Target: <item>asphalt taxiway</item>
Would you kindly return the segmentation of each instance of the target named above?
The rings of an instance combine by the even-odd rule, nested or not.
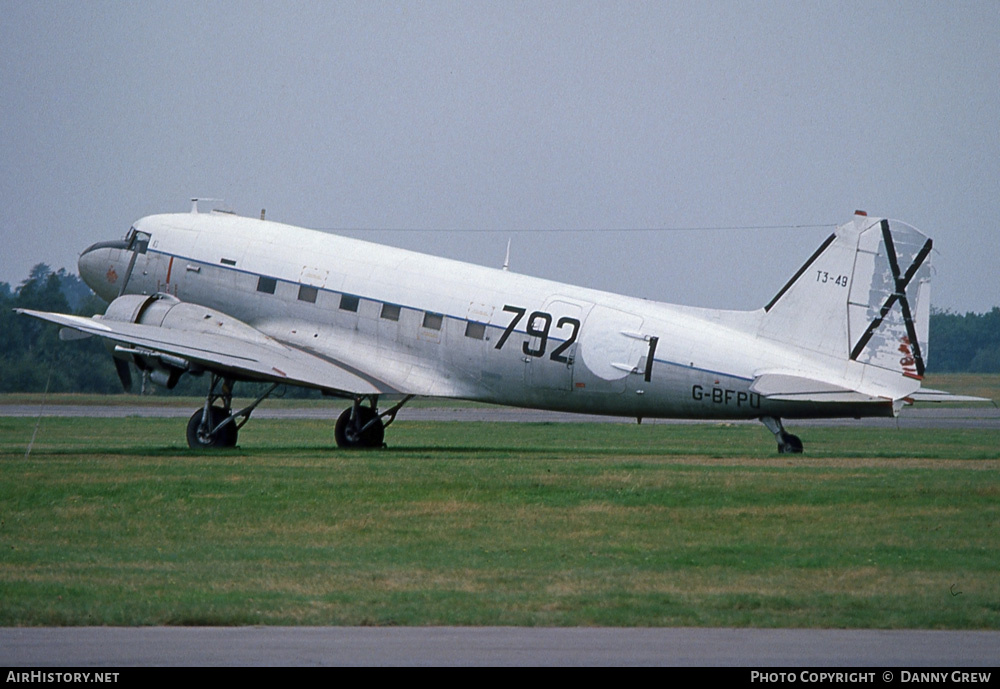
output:
[[[979,667],[988,670],[997,663],[1000,631],[981,631],[649,628],[371,627],[253,627],[213,628],[152,627],[130,628],[99,627],[95,628],[0,628],[0,666],[121,668],[144,666],[741,666],[749,672],[764,667],[850,667],[854,668]],[[881,669],[869,682],[892,682]]]

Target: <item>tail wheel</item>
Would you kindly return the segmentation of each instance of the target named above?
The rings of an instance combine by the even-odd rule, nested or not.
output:
[[[207,423],[203,424],[204,409],[200,409],[194,412],[189,421],[187,428],[187,440],[190,448],[195,449],[220,448],[234,447],[237,441],[238,431],[235,423],[231,422],[220,428],[213,433],[213,429],[229,416],[229,412],[221,407],[213,406],[209,408],[209,418]]]
[[[384,443],[384,424],[375,410],[369,407],[357,406],[357,418],[352,419],[352,407],[345,410],[338,419],[335,428],[335,437],[338,447],[349,449],[362,448],[382,448]]]
[[[778,452],[782,454],[798,454],[803,452],[803,444],[801,440],[798,436],[782,431],[780,435],[780,438],[778,446]]]

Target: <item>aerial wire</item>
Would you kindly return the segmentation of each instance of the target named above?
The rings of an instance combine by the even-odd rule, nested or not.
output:
[[[52,375],[52,371],[50,367],[45,388],[39,409],[35,427],[29,443],[26,449],[25,460],[28,459],[37,435],[46,403]]]
[[[837,224],[831,223],[819,224],[728,226],[645,227],[623,228],[526,228],[512,229],[454,228],[401,228],[379,227],[312,227],[317,230],[337,232],[440,232],[465,233],[607,233],[676,232],[741,231],[835,228]]]

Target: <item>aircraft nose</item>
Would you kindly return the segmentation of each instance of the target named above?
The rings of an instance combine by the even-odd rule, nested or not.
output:
[[[81,279],[103,299],[110,302],[118,295],[122,270],[119,266],[121,262],[121,256],[124,252],[125,246],[123,241],[112,241],[110,242],[100,242],[92,245],[83,251],[78,260],[78,268]]]
[[[101,263],[93,246],[87,248],[80,256],[78,262],[78,270],[81,277],[87,285],[96,290],[95,283],[98,282],[96,278],[99,272],[98,264]]]

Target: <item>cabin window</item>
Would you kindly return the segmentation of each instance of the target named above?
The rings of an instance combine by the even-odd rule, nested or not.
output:
[[[400,306],[386,303],[382,305],[381,314],[381,318],[388,320],[395,321],[399,320],[401,310]]]
[[[485,324],[472,322],[467,322],[465,334],[466,337],[479,340],[483,340],[485,337],[485,332],[486,328]]]
[[[300,285],[298,295],[299,300],[311,303],[315,303],[318,295],[318,290],[316,287],[305,285]]]
[[[339,308],[346,311],[357,312],[359,307],[359,297],[347,294],[343,294],[341,297],[340,306]]]
[[[423,327],[434,330],[441,330],[443,322],[443,315],[429,312],[425,312],[423,320]]]
[[[257,285],[257,291],[260,292],[270,294],[274,294],[275,292],[277,281],[275,278],[260,276]]]

